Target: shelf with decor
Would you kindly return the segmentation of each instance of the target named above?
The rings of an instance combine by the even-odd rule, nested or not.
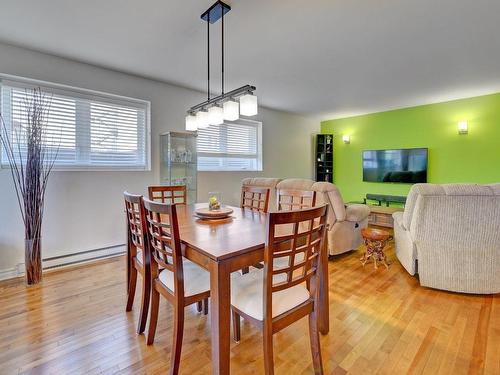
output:
[[[316,137],[315,170],[316,174],[316,181],[324,181],[333,183],[333,134],[318,134]]]
[[[187,192],[187,204],[197,203],[197,148],[196,144],[197,132],[168,132],[160,135],[160,183],[163,185],[185,185]]]

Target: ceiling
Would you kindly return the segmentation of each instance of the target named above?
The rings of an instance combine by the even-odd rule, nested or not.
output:
[[[226,90],[232,89],[248,83],[256,85],[260,103],[269,107],[325,119],[446,100],[500,91],[500,0],[234,0],[228,2],[233,8],[226,18]],[[200,90],[206,90],[206,25],[198,17],[215,0],[0,0],[0,41]],[[212,42],[212,80],[214,89],[219,90],[220,70],[220,22],[211,28]]]

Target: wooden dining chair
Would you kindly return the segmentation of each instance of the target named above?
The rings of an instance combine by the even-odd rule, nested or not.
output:
[[[149,200],[158,202],[162,203],[175,204],[187,204],[187,193],[185,185],[171,186],[166,186],[161,185],[157,186],[148,186],[148,194]]]
[[[145,226],[142,203],[142,196],[124,192],[125,207],[127,219],[127,295],[126,312],[131,311],[133,306],[135,295],[138,272],[142,277],[142,293],[141,306],[137,331],[140,334],[144,332],[147,320],[151,291],[151,276],[150,259],[147,253],[144,249],[147,241]]]
[[[277,205],[278,211],[283,211],[300,210],[306,208],[314,207],[316,203],[316,191],[299,190],[283,189],[279,189],[277,192]]]
[[[186,306],[197,303],[199,308],[201,301],[205,302],[205,314],[208,314],[208,299],[210,295],[210,277],[209,272],[183,257],[181,251],[176,205],[169,205],[144,199],[144,208],[148,242],[146,249],[151,259],[151,269],[152,291],[150,314],[150,320],[147,341],[148,346],[153,344],[158,320],[160,295],[164,296],[174,307],[173,342],[171,353],[170,375],[178,374],[182,346],[184,323],[184,311]]]
[[[268,225],[263,270],[256,270],[247,275],[241,276],[233,273],[231,287],[231,298],[233,322],[233,334],[236,341],[240,341],[240,317],[245,318],[263,331],[265,375],[274,374],[273,353],[273,335],[303,317],[309,316],[309,332],[313,363],[315,374],[323,374],[318,328],[319,304],[319,272],[322,252],[326,251],[325,245],[327,205],[299,211],[269,213]],[[275,259],[284,257],[289,260],[287,267],[273,267]],[[301,262],[296,262],[296,256],[299,252],[303,254]]]
[[[266,213],[268,212],[269,205],[270,189],[252,186],[243,185],[241,189],[241,193],[240,206],[243,209],[249,209],[255,212],[259,212]],[[249,271],[249,267],[245,267],[241,270],[243,274],[247,274]],[[262,268],[262,263],[254,264],[254,267],[258,268]]]
[[[241,189],[240,207],[244,209],[249,209],[255,211],[266,213],[268,212],[269,204],[270,190],[269,188],[265,188],[250,186],[243,185]]]

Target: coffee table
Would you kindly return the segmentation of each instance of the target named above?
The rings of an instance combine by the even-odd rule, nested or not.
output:
[[[388,241],[392,239],[392,237],[389,232],[381,229],[369,228],[364,228],[361,232],[364,242],[366,246],[366,250],[362,258],[360,259],[363,265],[364,266],[371,257],[374,261],[374,268],[377,269],[377,261],[382,262],[388,270],[389,266],[387,258],[384,252],[384,249]]]

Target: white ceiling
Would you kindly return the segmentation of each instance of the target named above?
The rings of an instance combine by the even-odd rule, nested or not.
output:
[[[261,103],[269,107],[324,118],[338,117],[500,91],[500,0],[241,0],[228,1],[233,9],[226,18],[226,90],[248,83],[255,84]],[[201,90],[206,89],[206,26],[198,16],[216,0],[0,0],[0,41]],[[211,28],[213,60],[212,81],[217,90],[220,77],[220,22]]]

